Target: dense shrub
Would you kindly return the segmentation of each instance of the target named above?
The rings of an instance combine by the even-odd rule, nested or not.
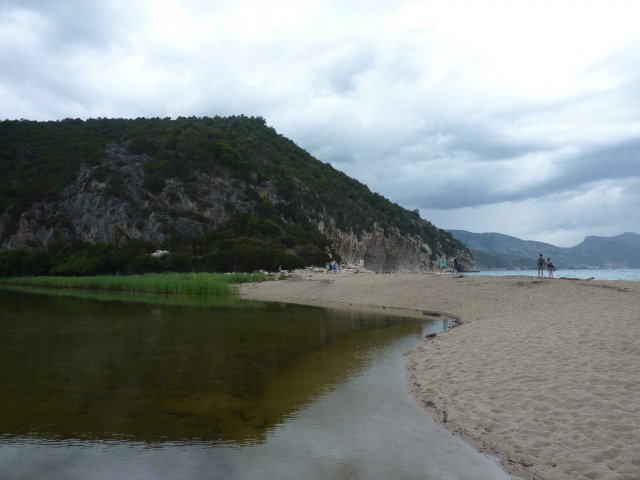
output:
[[[227,239],[211,235],[195,239],[182,239],[182,243],[174,241],[169,254],[157,257],[149,255],[155,248],[143,243],[134,241],[120,248],[112,245],[75,242],[67,247],[53,246],[47,250],[34,251],[20,250],[0,252],[0,276],[52,275],[61,276],[87,276],[103,274],[137,274],[155,272],[248,272],[264,269],[274,271],[281,269],[292,269],[315,263],[319,264],[323,263],[325,254],[317,247],[312,245],[302,248],[296,253],[289,251],[281,244],[272,240],[244,237]]]
[[[304,261],[299,257],[283,250],[281,246],[274,242],[251,238],[242,237],[238,239],[229,240],[222,242],[220,249],[216,251],[212,259],[218,270],[223,271],[251,271],[262,268],[273,271],[280,269],[294,269],[304,266]]]

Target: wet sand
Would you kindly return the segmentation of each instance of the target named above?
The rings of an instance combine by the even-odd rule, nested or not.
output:
[[[301,273],[287,280],[241,286],[241,295],[246,298],[339,308],[380,309],[404,315],[423,316],[424,310],[457,317],[463,324],[407,352],[408,386],[418,402],[438,421],[482,451],[498,456],[506,470],[526,479],[603,479],[628,480],[640,478],[640,282],[554,280],[523,277],[478,277],[425,274]]]

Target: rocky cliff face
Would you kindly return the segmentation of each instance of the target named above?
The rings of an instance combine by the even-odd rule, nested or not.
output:
[[[434,270],[438,265],[430,258],[442,256],[437,245],[435,250],[417,235],[404,235],[396,228],[389,228],[386,232],[375,223],[371,231],[363,231],[359,237],[352,232],[345,232],[335,227],[335,223],[330,220],[326,223],[322,221],[318,223],[318,229],[325,234],[333,243],[337,252],[345,262],[357,265],[360,258],[364,260],[365,268],[377,272],[422,272]],[[457,258],[464,270],[474,270],[475,268],[472,257],[463,251],[458,251]]]
[[[267,181],[250,185],[236,178],[214,177],[201,172],[193,172],[188,182],[177,179],[167,179],[161,191],[155,194],[145,187],[145,163],[149,161],[149,156],[129,154],[126,145],[108,145],[105,151],[104,160],[99,166],[83,164],[78,171],[76,180],[56,196],[34,203],[21,212],[5,211],[0,220],[1,249],[37,249],[56,243],[65,243],[77,240],[88,242],[102,242],[120,245],[131,239],[139,239],[160,245],[174,234],[197,237],[225,226],[234,215],[251,211],[259,201],[275,204],[285,202],[274,186]],[[374,223],[369,231],[363,231],[358,235],[337,228],[335,219],[325,216],[308,219],[333,242],[334,250],[347,262],[356,264],[360,258],[364,259],[366,267],[374,271],[426,271],[432,268],[434,262],[429,259],[443,256],[441,245],[428,245],[417,235],[405,235],[396,228],[383,229]],[[473,260],[467,252],[459,251],[458,258],[464,269],[474,269]],[[249,189],[256,195],[246,195]]]
[[[157,195],[144,188],[144,163],[149,160],[145,155],[129,155],[124,145],[109,145],[106,150],[105,161],[101,166],[82,165],[74,183],[68,186],[55,198],[33,204],[20,215],[16,222],[11,222],[11,212],[5,212],[0,223],[0,234],[3,249],[25,248],[30,249],[77,240],[89,242],[102,242],[119,245],[130,239],[139,239],[160,244],[172,235],[199,236],[225,225],[233,214],[250,210],[253,206],[241,189],[232,185],[232,181],[199,173],[187,192],[183,182],[176,179],[168,179],[162,191]]]

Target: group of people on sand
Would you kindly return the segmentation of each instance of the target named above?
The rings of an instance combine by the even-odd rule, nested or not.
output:
[[[439,265],[438,263],[439,269],[439,274],[443,273],[449,264],[451,266],[452,274],[456,274],[460,271],[460,267],[456,257],[451,257],[450,259],[442,258],[439,261]]]
[[[545,261],[543,253],[540,253],[537,261],[538,269],[538,278],[544,278],[544,271],[546,267],[548,274],[548,278],[554,278],[555,267],[549,256]]]
[[[330,262],[326,263],[325,266],[329,273],[338,273],[338,267],[339,269],[337,262],[333,259],[331,259]],[[358,264],[360,271],[364,270],[364,259],[360,258],[358,262]]]

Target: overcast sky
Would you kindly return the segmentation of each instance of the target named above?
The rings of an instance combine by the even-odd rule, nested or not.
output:
[[[422,216],[442,228],[501,233],[571,247],[590,234],[609,236],[628,231],[640,232],[640,2],[633,0],[494,0],[393,1],[215,0],[0,0],[0,118],[45,120],[64,118],[217,115],[245,114],[265,117],[267,123],[321,160],[329,163],[408,209],[419,209]]]

